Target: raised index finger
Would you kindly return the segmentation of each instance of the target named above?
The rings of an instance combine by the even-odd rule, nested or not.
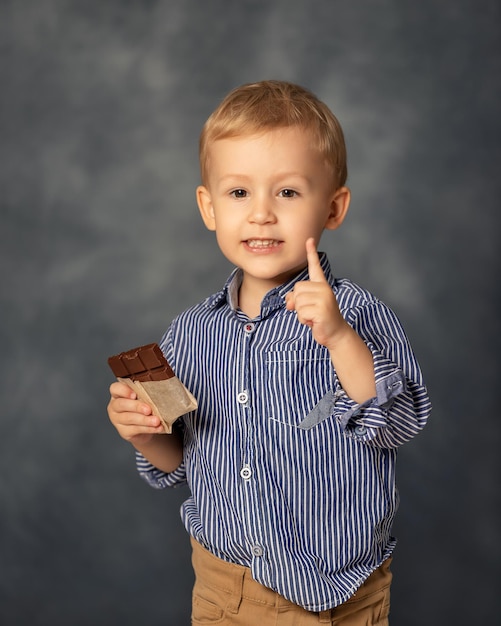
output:
[[[310,281],[317,282],[326,282],[326,278],[321,266],[320,261],[316,247],[315,241],[312,237],[306,240],[306,247],[308,266],[309,277]]]

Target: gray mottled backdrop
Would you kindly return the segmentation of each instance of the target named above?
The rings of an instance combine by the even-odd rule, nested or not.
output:
[[[407,329],[425,373],[434,404],[433,418],[425,432],[401,450],[399,465],[401,506],[395,530],[400,542],[394,559],[393,622],[395,626],[494,624],[499,616],[500,552],[499,284],[501,7],[497,0],[384,0],[343,2],[334,0],[165,0],[0,0],[1,413],[0,462],[0,621],[1,625],[188,625],[192,579],[188,541],[177,513],[186,491],[155,492],[136,476],[131,448],[119,438],[105,415],[111,377],[105,357],[138,344],[158,340],[174,314],[219,288],[229,269],[197,214],[194,191],[198,183],[197,138],[205,118],[229,89],[241,83],[266,78],[288,79],[311,88],[334,109],[346,131],[353,198],[350,215],[342,229],[322,239],[337,275],[348,275],[380,296],[397,311]]]

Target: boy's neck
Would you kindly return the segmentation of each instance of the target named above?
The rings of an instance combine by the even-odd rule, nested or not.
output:
[[[249,319],[254,319],[260,315],[262,302],[267,293],[273,289],[283,284],[288,278],[282,277],[283,280],[261,280],[250,277],[244,274],[243,280],[239,289],[238,298],[238,305],[241,311],[246,314]]]
[[[242,288],[239,293],[238,304],[239,302],[239,308],[242,312],[246,314],[249,319],[253,319],[259,316],[261,308],[262,297],[257,297],[246,293],[242,293]]]
[[[261,306],[263,299],[270,290],[277,286],[276,284],[271,281],[259,281],[253,280],[248,277],[244,276],[242,283],[239,290],[238,299],[238,305],[241,311],[247,315],[251,319],[258,317],[261,311]]]

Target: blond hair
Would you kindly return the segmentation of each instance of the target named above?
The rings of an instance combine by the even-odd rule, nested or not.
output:
[[[314,145],[319,151],[332,171],[333,179],[336,188],[344,185],[347,177],[346,148],[343,132],[338,120],[327,106],[308,90],[298,85],[282,81],[268,80],[255,83],[246,84],[231,91],[223,100],[207,120],[200,135],[199,154],[202,183],[207,184],[209,161],[209,150],[211,143],[219,139],[256,134],[277,128],[298,127],[311,132]]]

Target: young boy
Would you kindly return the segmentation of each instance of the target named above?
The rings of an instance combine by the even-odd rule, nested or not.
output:
[[[206,227],[215,232],[220,250],[236,267],[222,290],[175,318],[160,345],[177,375],[198,400],[198,409],[180,418],[172,435],[163,435],[159,418],[124,385],[112,383],[108,415],[121,436],[136,447],[139,473],[156,489],[187,483],[192,494],[182,507],[182,519],[191,537],[196,579],[193,596],[193,624],[338,624],[357,626],[388,623],[391,555],[396,543],[390,531],[398,503],[395,476],[396,449],[423,429],[431,407],[417,362],[397,317],[378,299],[349,280],[333,278],[326,256],[316,250],[323,230],[336,230],[344,221],[350,200],[343,133],[331,111],[308,90],[278,80],[246,85],[231,92],[204,124],[200,142],[202,185],[197,190],[198,205]]]

